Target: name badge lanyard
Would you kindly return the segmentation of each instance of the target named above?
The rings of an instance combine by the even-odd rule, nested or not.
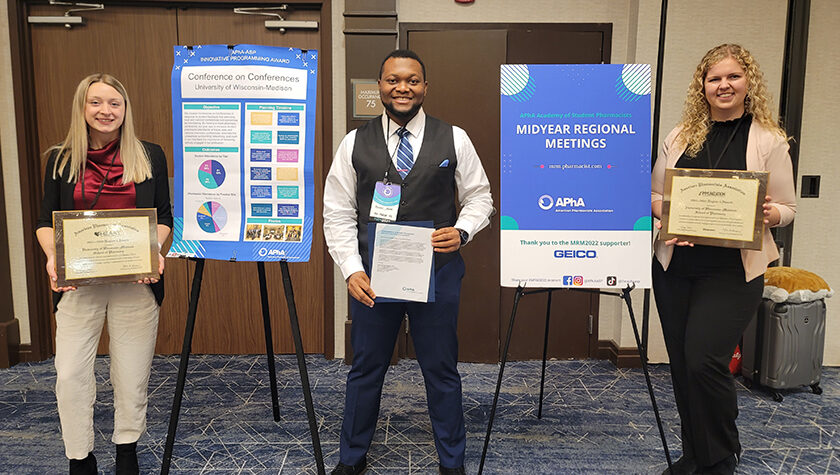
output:
[[[93,200],[88,209],[93,209],[98,200],[115,162],[116,156],[120,151],[116,151],[112,157],[111,161],[104,177]],[[82,176],[81,190],[82,202],[86,205],[85,185],[85,181],[84,170]]]
[[[398,152],[401,138],[399,137],[393,153],[389,152],[387,158],[385,171],[382,183],[387,186],[390,186],[391,184],[389,177],[389,173],[392,163],[393,165],[394,158]],[[386,145],[386,152],[390,138],[390,127],[391,119],[388,117],[385,137]]]
[[[401,185],[392,184],[389,179],[389,173],[393,160],[393,155],[390,153],[386,153],[387,164],[382,181],[376,183],[370,210],[370,219],[382,222],[393,222],[397,219],[399,210]],[[389,118],[386,137],[386,152],[390,136],[390,120]],[[395,155],[399,147],[399,142],[394,153]]]
[[[706,153],[710,169],[717,169],[720,162],[725,153],[738,131],[742,122],[744,117],[742,116],[738,121],[735,126],[732,132],[725,143],[723,148],[718,156],[717,160],[712,165],[712,161],[710,147],[706,147]]]

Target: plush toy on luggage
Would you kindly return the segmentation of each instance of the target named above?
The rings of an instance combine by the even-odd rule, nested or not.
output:
[[[805,270],[787,267],[769,267],[765,274],[765,280],[764,297],[778,303],[786,302],[796,303],[807,302],[832,297],[833,291],[821,277],[811,272]]]

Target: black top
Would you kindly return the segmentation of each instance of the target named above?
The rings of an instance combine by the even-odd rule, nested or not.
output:
[[[150,159],[152,170],[152,178],[135,184],[136,200],[136,208],[157,208],[157,223],[173,228],[173,220],[169,192],[169,182],[166,158],[164,153],[159,145],[147,142],[142,142]],[[65,167],[60,177],[54,178],[53,171],[57,157],[57,151],[53,151],[47,161],[44,182],[44,191],[39,218],[36,223],[36,229],[44,227],[52,227],[52,211],[76,210],[74,196],[76,180],[67,181],[69,174],[69,167]],[[163,274],[157,283],[150,285],[159,306],[164,297]],[[54,305],[58,303],[62,293],[54,293],[53,297]]]
[[[752,115],[746,114],[742,118],[721,122],[713,122],[705,142],[695,158],[689,157],[684,153],[676,163],[675,168],[746,170],[746,158],[747,142],[752,119]],[[673,257],[669,268],[681,274],[702,275],[716,274],[720,272],[734,272],[743,273],[743,266],[739,249],[699,245],[692,247],[675,246]]]

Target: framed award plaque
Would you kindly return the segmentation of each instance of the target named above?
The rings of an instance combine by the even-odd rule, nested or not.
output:
[[[133,282],[147,278],[159,279],[158,268],[157,214],[155,208],[141,209],[89,210],[59,211],[53,212],[53,226],[55,238],[57,287],[90,285],[123,282]]]
[[[680,239],[703,245],[758,250],[762,248],[764,225],[763,205],[766,194],[769,172],[703,169],[666,169],[664,194],[662,210],[662,226],[659,236],[660,240]]]

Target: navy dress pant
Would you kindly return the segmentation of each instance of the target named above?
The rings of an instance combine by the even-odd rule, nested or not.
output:
[[[735,453],[740,456],[741,450],[736,422],[738,410],[734,381],[729,366],[734,350],[748,324],[756,313],[761,300],[763,288],[763,275],[745,283],[743,271],[708,274],[664,270],[658,260],[653,258],[653,284],[655,297],[670,363],[675,399],[680,418],[682,433],[683,455],[694,458],[699,467],[710,466]]]
[[[440,462],[443,467],[454,468],[463,466],[466,436],[462,404],[462,388],[457,366],[458,355],[457,322],[461,281],[464,274],[464,263],[460,255],[435,271],[435,303],[377,303],[371,309],[351,298],[350,305],[353,319],[351,337],[354,358],[347,378],[344,416],[340,436],[340,463],[354,466],[367,453],[376,427],[384,378],[392,356],[398,332],[404,315],[408,314],[410,331],[425,384],[428,408]]]

